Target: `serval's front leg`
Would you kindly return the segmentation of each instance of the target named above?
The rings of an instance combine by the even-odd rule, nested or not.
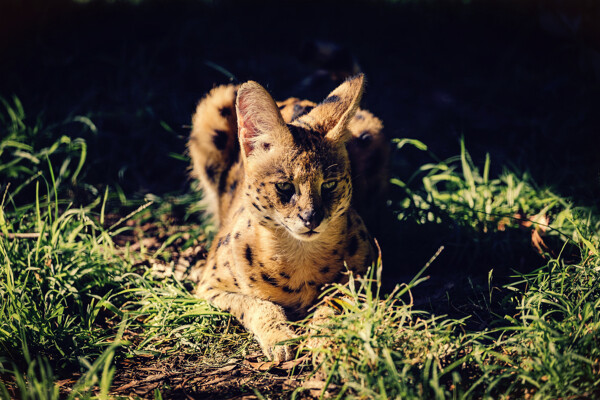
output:
[[[293,353],[289,344],[280,344],[278,343],[297,337],[288,325],[286,316],[282,307],[272,302],[243,294],[211,289],[203,293],[196,293],[201,297],[206,299],[213,305],[230,313],[238,319],[244,327],[254,334],[266,356],[276,363],[293,359]]]

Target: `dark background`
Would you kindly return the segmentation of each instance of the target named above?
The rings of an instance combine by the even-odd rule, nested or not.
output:
[[[28,1],[4,0],[0,7],[0,95],[8,99],[14,95],[21,100],[32,124],[39,118],[50,125],[84,114],[96,124],[97,132],[84,131],[75,123],[56,125],[61,134],[83,135],[88,142],[87,183],[118,185],[128,197],[190,190],[186,162],[176,155],[184,154],[191,116],[197,102],[213,85],[230,82],[222,67],[242,82],[251,78],[263,84],[278,100],[293,96],[319,101],[358,65],[369,81],[362,105],[383,119],[387,136],[421,139],[440,158],[458,154],[461,135],[476,164],[482,166],[486,152],[491,154],[493,177],[506,167],[529,172],[538,184],[550,186],[579,205],[595,205],[600,193],[600,8],[595,1],[450,1],[238,2],[168,1],[117,2]],[[439,245],[454,242],[457,249],[464,244],[451,233],[416,232],[406,229],[397,238],[395,230],[381,240],[400,250],[405,264],[422,265]],[[407,148],[393,152],[391,174],[405,179],[430,158],[427,153]],[[463,247],[458,259],[452,250],[439,268],[451,270],[474,254]],[[335,56],[322,60],[315,46],[322,41],[334,44]],[[504,259],[506,265],[524,264],[520,252]],[[403,235],[410,245],[395,246]],[[489,267],[487,257],[477,263]],[[399,260],[390,251],[387,260]]]
[[[254,79],[265,85],[279,100],[292,95],[319,100],[340,81],[324,78],[308,88],[300,82],[324,67],[304,52],[315,40],[336,43],[345,55],[350,54],[369,78],[363,106],[382,118],[387,136],[420,138],[440,157],[457,154],[459,136],[465,135],[467,147],[480,164],[486,151],[492,154],[492,167],[512,164],[521,170],[530,170],[538,183],[556,185],[563,193],[591,203],[598,195],[600,104],[600,12],[594,1],[500,1],[315,2],[238,2],[167,1],[119,2],[21,1],[3,0],[0,16],[0,94],[6,98],[17,95],[32,119],[41,114],[45,121],[56,122],[75,115],[88,115],[99,129],[91,144],[91,160],[98,168],[90,177],[99,182],[118,182],[129,192],[165,192],[181,187],[185,164],[166,156],[169,152],[182,153],[194,105],[213,85],[229,81],[227,76],[205,63],[211,62],[231,72],[240,81]],[[409,150],[394,160],[399,175],[411,173],[419,164]]]

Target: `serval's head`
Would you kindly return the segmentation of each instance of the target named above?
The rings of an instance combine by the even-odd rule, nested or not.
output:
[[[329,94],[327,98],[308,113],[286,125],[275,102],[266,90],[256,82],[248,82],[239,87],[236,104],[239,140],[246,178],[245,199],[247,206],[256,216],[262,225],[276,229],[285,228],[296,240],[309,241],[319,238],[335,220],[341,218],[351,204],[352,190],[349,158],[345,145],[352,136],[346,127],[357,109],[362,94],[364,81],[363,75],[359,75],[346,81]]]

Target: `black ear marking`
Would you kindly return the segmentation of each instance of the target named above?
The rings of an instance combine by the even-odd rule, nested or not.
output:
[[[354,116],[361,98],[364,84],[364,75],[360,74],[348,79],[334,90],[318,105],[306,115],[293,122],[298,124],[305,122],[316,130],[323,134],[325,138],[335,143],[345,143],[353,138],[347,128],[348,123]]]
[[[340,97],[336,95],[331,95],[324,99],[321,104],[335,103],[336,102],[340,101]]]
[[[305,106],[303,106],[300,104],[295,104],[293,110],[293,115],[292,113],[291,121],[293,121],[306,114],[310,112],[314,107],[309,105]]]
[[[232,113],[232,109],[229,107],[223,107],[219,109],[219,112],[222,117],[227,117],[231,115]]]
[[[215,134],[213,137],[213,142],[215,146],[218,150],[223,150],[226,148],[228,140],[228,136],[226,131],[220,130],[215,130]]]

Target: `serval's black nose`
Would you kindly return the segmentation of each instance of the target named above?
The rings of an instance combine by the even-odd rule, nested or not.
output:
[[[324,213],[322,209],[315,209],[311,208],[310,210],[306,210],[298,214],[298,216],[303,222],[305,227],[311,230],[313,230],[318,227],[321,223],[324,217]]]

